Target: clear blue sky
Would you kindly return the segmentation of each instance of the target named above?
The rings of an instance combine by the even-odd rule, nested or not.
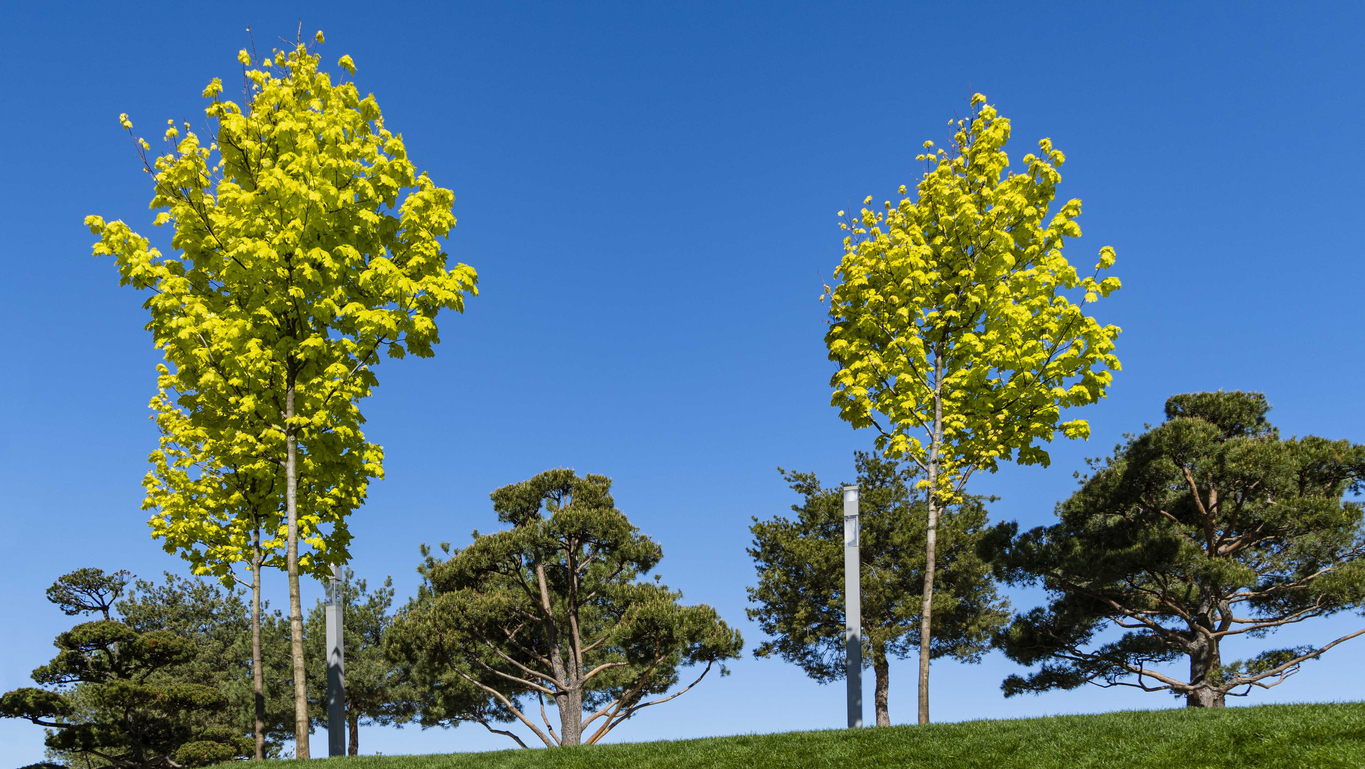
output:
[[[55,576],[87,564],[152,576],[182,565],[150,539],[139,484],[156,437],[147,411],[156,360],[137,293],[118,287],[113,262],[93,259],[82,217],[95,213],[150,231],[148,183],[116,118],[121,111],[153,137],[168,117],[202,123],[201,89],[211,77],[233,78],[249,24],[259,47],[322,28],[328,64],[347,52],[420,167],[458,196],[450,254],[478,268],[481,293],[464,316],[445,316],[437,358],[382,365],[378,393],[366,406],[370,436],[385,445],[387,476],[353,518],[355,570],[374,581],[392,573],[401,600],[415,591],[419,542],[465,541],[471,529],[494,527],[488,492],[556,465],[613,476],[620,508],[665,547],[664,580],[743,628],[751,649],[761,637],[744,618],[749,517],[783,513],[794,500],[774,468],[812,469],[830,483],[852,478],[851,452],[872,440],[849,429],[829,406],[820,285],[841,254],[835,211],[918,178],[914,154],[981,90],[1014,124],[1016,159],[1048,136],[1068,155],[1060,195],[1084,199],[1083,237],[1068,248],[1074,262],[1090,265],[1100,245],[1114,245],[1124,289],[1100,308],[1101,319],[1124,327],[1117,351],[1124,364],[1107,401],[1082,412],[1094,425],[1090,442],[1054,446],[1052,468],[1008,468],[974,482],[974,491],[1000,495],[992,516],[1039,525],[1074,486],[1073,470],[1160,415],[1169,394],[1216,388],[1266,391],[1283,432],[1365,441],[1360,406],[1362,146],[1365,7],[1358,4],[1132,4],[1125,10],[1009,3],[920,5],[662,4],[143,3],[3,3],[4,161],[0,177],[0,315],[5,344],[0,413],[0,691],[23,685],[70,621],[42,598]],[[649,739],[841,726],[842,686],[819,687],[782,662],[744,659],[733,672],[618,729],[618,739]],[[1015,666],[996,654],[977,667],[935,666],[935,720],[1178,705],[1170,696],[1095,689],[1003,700],[997,685]],[[1250,702],[1361,699],[1363,641]],[[456,730],[365,730],[364,752],[431,752],[504,747],[504,740],[467,726]],[[41,730],[24,722],[0,721],[0,763],[20,765],[41,759]],[[892,721],[913,721],[913,659],[892,666]],[[1365,621],[1355,615],[1305,626],[1275,640],[1285,646]],[[273,577],[269,592],[282,607],[284,576]]]

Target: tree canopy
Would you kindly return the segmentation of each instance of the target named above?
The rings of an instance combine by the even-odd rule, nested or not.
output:
[[[683,606],[681,593],[645,578],[662,559],[661,547],[634,527],[612,501],[609,478],[557,468],[492,493],[499,520],[512,528],[490,535],[475,534],[473,543],[442,561],[428,555],[422,571],[427,580],[418,597],[402,610],[389,635],[389,647],[423,691],[423,724],[474,721],[525,744],[511,731],[493,729],[492,722],[519,721],[547,746],[591,744],[643,709],[669,701],[694,687],[711,669],[739,656],[743,639],[707,605]],[[681,668],[703,666],[696,678],[677,691]],[[555,730],[544,709],[547,700],[558,711],[559,729]],[[527,705],[537,703],[543,730]]]
[[[956,121],[950,149],[936,149],[931,141],[917,158],[926,167],[913,198],[902,185],[900,202],[873,209],[870,195],[859,215],[845,221],[844,254],[830,292],[829,327],[825,339],[830,359],[840,367],[831,380],[833,404],[854,428],[874,428],[877,448],[889,458],[905,459],[925,472],[928,505],[919,684],[919,721],[928,722],[928,684],[938,507],[955,500],[975,471],[994,471],[1001,460],[1046,465],[1050,457],[1042,445],[1059,432],[1070,438],[1088,436],[1089,426],[1082,418],[1061,422],[1061,408],[1088,405],[1102,398],[1120,361],[1112,353],[1119,329],[1085,314],[1085,307],[1120,288],[1119,278],[1098,275],[1115,263],[1113,248],[1101,248],[1093,276],[1081,276],[1062,253],[1066,240],[1080,236],[1081,201],[1073,199],[1051,212],[1065,156],[1047,138],[1039,142],[1040,154],[1023,156],[1024,170],[1014,173],[1004,147],[1011,135],[1011,123],[976,93],[967,116]]]
[[[747,589],[752,608],[747,613],[770,638],[754,650],[757,657],[778,656],[801,667],[807,675],[823,684],[845,676],[845,646],[843,510],[841,486],[823,487],[813,473],[778,471],[804,500],[793,508],[795,519],[779,516],[752,524],[753,542],[748,551],[758,571],[758,585]],[[917,474],[875,454],[855,453],[859,494],[863,662],[875,671],[875,705],[877,725],[889,725],[889,658],[904,658],[919,646],[925,553],[922,546],[928,511],[922,494],[915,490]],[[987,515],[982,499],[968,496],[942,512],[938,555],[941,562],[935,594],[931,654],[975,663],[988,648],[991,635],[1008,621],[1008,603],[998,595],[988,564],[977,556],[977,546],[986,529]]]
[[[1002,685],[1007,695],[1085,685],[1130,686],[1184,696],[1189,707],[1222,707],[1226,697],[1278,685],[1308,661],[1365,630],[1311,645],[1267,650],[1243,661],[1226,660],[1222,643],[1240,636],[1263,637],[1284,626],[1360,608],[1365,597],[1365,536],[1361,504],[1344,496],[1360,491],[1365,472],[1365,446],[1311,436],[1283,439],[1265,417],[1270,405],[1261,393],[1206,392],[1173,396],[1166,403],[1166,422],[1117,447],[1057,510],[1058,523],[1019,534],[1014,524],[1001,525],[989,537],[1002,576],[1017,584],[1040,583],[1050,596],[1049,603],[1017,617],[996,641],[1011,659],[1040,669],[1026,676],[1012,676]],[[1189,676],[1170,671],[1169,663],[1188,660]]]

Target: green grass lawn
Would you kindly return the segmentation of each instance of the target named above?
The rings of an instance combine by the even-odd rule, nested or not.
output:
[[[1017,769],[1179,769],[1272,767],[1287,768],[1365,767],[1365,703],[1263,706],[1211,711],[1164,710],[914,726],[788,733],[542,750],[516,750],[482,753],[325,759],[336,769],[391,769],[591,769],[688,768],[839,767],[843,769],[919,768],[948,769],[986,768]]]

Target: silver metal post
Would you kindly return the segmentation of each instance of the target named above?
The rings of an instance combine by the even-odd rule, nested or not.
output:
[[[848,728],[862,728],[862,687],[860,575],[859,510],[858,486],[845,486],[843,490],[844,516],[846,624],[846,665]]]
[[[327,666],[328,756],[333,757],[346,756],[346,737],[344,677],[343,630],[343,595],[340,568],[334,565],[329,582],[329,600],[325,607]]]

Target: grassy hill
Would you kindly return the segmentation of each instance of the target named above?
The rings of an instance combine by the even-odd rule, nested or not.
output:
[[[320,765],[330,769],[750,769],[773,767],[838,767],[842,769],[1163,769],[1194,769],[1272,767],[1279,769],[1326,769],[1330,767],[1365,767],[1365,703],[1236,707],[1221,711],[1132,711],[1107,714],[847,730],[836,730],[543,750],[518,750],[471,754],[365,757],[324,760]]]

